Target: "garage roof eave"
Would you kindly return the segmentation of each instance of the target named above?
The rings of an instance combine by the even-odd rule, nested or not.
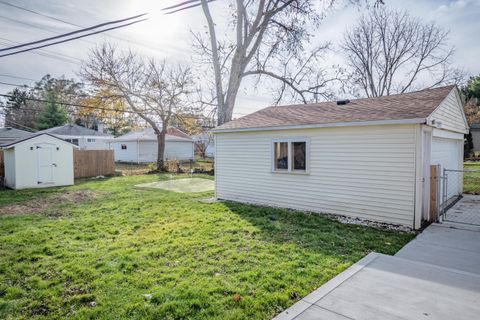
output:
[[[235,132],[258,131],[290,130],[297,129],[311,129],[333,127],[367,126],[379,125],[412,124],[423,124],[427,123],[426,118],[414,118],[412,119],[390,120],[359,121],[347,122],[323,123],[317,124],[295,125],[274,126],[264,127],[237,128],[227,129],[214,129],[210,131],[216,134],[221,133]]]

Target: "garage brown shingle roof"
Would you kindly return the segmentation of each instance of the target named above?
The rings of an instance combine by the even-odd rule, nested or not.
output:
[[[359,99],[355,99],[344,105],[337,105],[336,101],[310,104],[279,106],[271,106],[238,119],[229,122],[215,128],[215,132],[246,129],[317,125],[342,123],[376,121],[425,119],[434,111],[455,87],[455,85],[442,87],[381,97]]]

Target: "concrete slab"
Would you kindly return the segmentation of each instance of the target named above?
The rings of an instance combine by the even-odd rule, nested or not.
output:
[[[168,191],[184,193],[191,192],[205,192],[214,190],[214,182],[213,180],[198,178],[185,178],[183,179],[175,179],[164,181],[160,181],[140,184],[135,186],[141,188],[150,188],[167,190]]]
[[[362,320],[423,319],[480,319],[480,200],[480,196],[464,198],[453,207],[455,211],[451,214],[447,213],[447,218],[452,221],[431,225],[397,253],[394,257],[376,253],[371,253],[339,275],[308,295],[292,307],[275,318],[279,320],[348,319]]]
[[[275,319],[300,319],[304,320],[319,319],[386,319],[475,319],[480,313],[480,276],[478,275],[380,254],[375,254],[355,272],[350,272],[348,277],[339,281],[332,279],[327,285],[327,289],[314,304],[304,300],[299,303],[304,311],[286,316],[286,311]]]
[[[450,228],[442,225],[434,224],[429,227],[421,234],[399,251],[396,256],[402,258],[431,264],[478,274],[480,275],[480,233],[472,230],[463,230],[454,228]]]
[[[465,194],[454,206],[447,211],[444,220],[464,224],[475,225],[480,226],[480,195],[469,195]]]

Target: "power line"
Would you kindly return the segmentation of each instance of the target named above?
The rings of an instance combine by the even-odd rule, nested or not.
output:
[[[60,101],[55,101],[59,104],[68,106],[72,106],[82,108],[94,109],[106,111],[123,112],[132,113],[136,114],[136,112],[128,110],[117,110],[117,109],[101,107],[89,106],[78,104],[71,103]],[[26,97],[23,99],[27,100],[46,103],[50,102],[50,101],[42,99]],[[0,96],[8,98],[14,98],[14,96],[13,95],[5,94],[0,94]]]
[[[0,15],[0,18],[19,24],[46,31],[52,33],[57,34],[61,34],[61,32],[55,31],[49,28],[42,27],[34,24],[25,22],[20,20]],[[95,44],[94,42],[83,39],[81,40],[83,41],[91,44]]]
[[[38,52],[29,52],[29,53],[46,57],[69,63],[80,65],[81,59],[69,55],[57,53],[49,50],[43,49],[39,49]],[[1,43],[7,45],[9,45],[13,43],[15,44],[19,44],[19,42],[14,41],[1,37],[0,38],[0,39],[4,40],[7,42],[1,41],[0,42]],[[74,61],[72,60],[77,60],[78,62]]]
[[[8,6],[13,7],[17,9],[25,11],[38,15],[64,23],[74,26],[82,28],[82,26],[74,24],[70,22],[47,15],[34,10],[29,9],[27,8],[12,4],[8,2],[4,1],[0,1],[0,3]]]
[[[41,43],[46,42],[57,39],[62,38],[92,30],[114,24],[122,23],[128,21],[139,18],[146,15],[146,13],[138,15],[119,20],[111,21],[74,31],[62,34],[57,36],[46,38],[39,40],[35,41],[14,46],[7,48],[0,49],[0,52],[7,51],[28,46],[35,45]],[[91,34],[87,34],[77,37],[71,38],[70,40],[78,39],[79,38],[84,37]],[[129,23],[131,24],[142,21],[147,20],[142,18],[142,20]],[[112,29],[101,30],[101,33]],[[123,26],[118,26],[114,28],[122,27]],[[125,27],[130,24],[126,24]]]
[[[178,4],[163,8],[162,11],[169,11],[164,13],[167,14],[167,15],[186,10],[195,7],[202,5],[201,0],[188,0]],[[215,1],[216,0],[207,0],[207,3]]]
[[[0,77],[5,77],[19,79],[23,80],[38,81],[37,79],[28,78],[24,77],[16,76],[5,74],[0,74]]]
[[[4,1],[0,1],[0,3],[5,5],[40,16],[75,27],[84,28],[84,26],[73,23],[50,15],[46,14],[30,9]],[[105,34],[105,36],[122,41],[135,44],[151,50],[158,51],[165,51],[165,47],[160,47],[147,45],[143,43],[138,42],[131,39],[126,39],[115,35]],[[173,51],[174,51],[178,54],[186,56],[185,53],[185,49],[174,46],[169,45]],[[214,0],[209,0],[212,1]]]
[[[7,122],[18,126],[19,126],[28,130],[32,132],[36,132],[37,130],[33,128],[17,123],[9,119],[5,118],[4,121],[6,124]]]
[[[0,55],[0,57],[4,57],[13,55],[25,52],[50,46],[67,42],[71,41],[85,37],[105,32],[106,31],[112,30],[125,27],[131,25],[148,20],[146,19],[142,19],[136,21],[121,25],[90,33],[89,33],[75,37],[66,39],[43,45],[18,51],[11,53]]]

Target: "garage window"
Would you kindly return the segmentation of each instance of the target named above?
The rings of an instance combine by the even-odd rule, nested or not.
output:
[[[283,140],[273,141],[273,150],[272,154],[273,160],[272,167],[272,171],[276,172],[293,173],[308,173],[308,143],[307,139],[289,139],[287,140]]]
[[[127,145],[125,144],[121,144],[121,148],[122,150],[126,150],[127,149]]]

